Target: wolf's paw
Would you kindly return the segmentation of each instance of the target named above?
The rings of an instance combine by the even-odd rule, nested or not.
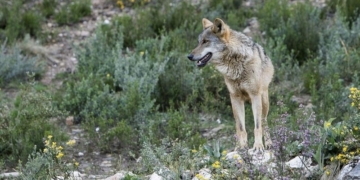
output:
[[[254,143],[254,145],[252,149],[250,149],[251,152],[255,154],[257,154],[261,153],[261,155],[264,151],[264,147],[262,143]]]

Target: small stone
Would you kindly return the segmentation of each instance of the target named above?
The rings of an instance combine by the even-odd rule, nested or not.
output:
[[[202,176],[203,178],[207,179],[211,179],[212,175],[210,169],[204,168],[202,170],[201,168],[198,172],[198,174]],[[196,176],[191,180],[199,180]]]
[[[108,161],[107,160],[103,161],[100,165],[102,167],[111,167],[112,165],[111,161]]]
[[[163,178],[161,176],[154,172],[150,177],[150,179],[148,180],[163,180]]]
[[[125,173],[121,172],[117,173],[116,174],[105,179],[103,180],[119,180],[125,178]]]
[[[108,24],[106,25],[110,24],[110,22],[107,18],[104,22],[104,24]]]
[[[80,152],[78,152],[78,156],[81,156],[79,157],[84,156],[84,153]]]
[[[5,178],[6,179],[8,177],[17,177],[21,174],[18,172],[8,172],[10,173],[6,173],[0,174],[0,178]]]
[[[252,156],[252,164],[257,165],[261,165],[265,164],[269,162],[273,159],[273,153],[270,151],[266,150],[262,153],[254,153],[252,149],[251,148],[248,152],[249,155]]]
[[[303,156],[298,156],[285,163],[288,167],[295,169],[301,168],[310,167],[311,163],[311,159],[309,158],[307,158]]]

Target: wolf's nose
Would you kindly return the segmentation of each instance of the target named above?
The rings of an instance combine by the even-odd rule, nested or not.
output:
[[[187,56],[189,60],[193,60],[193,57],[195,57],[191,54]]]

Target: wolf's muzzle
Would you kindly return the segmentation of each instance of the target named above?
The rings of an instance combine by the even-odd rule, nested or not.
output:
[[[187,56],[189,60],[193,61],[197,61],[193,59],[194,57],[194,55],[190,54]]]

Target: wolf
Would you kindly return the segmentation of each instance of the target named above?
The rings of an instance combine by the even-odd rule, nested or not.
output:
[[[247,147],[247,133],[245,127],[245,101],[250,101],[253,113],[254,121],[254,144],[252,150],[255,152],[260,153],[264,151],[263,134],[266,148],[270,148],[272,144],[267,126],[267,117],[269,110],[268,88],[274,73],[274,68],[270,59],[266,54],[263,48],[247,36],[230,28],[223,20],[217,18],[212,22],[204,17],[202,20],[203,30],[198,37],[198,45],[188,56],[189,60],[198,62],[195,64],[199,67],[203,67],[209,63],[214,65],[217,70],[223,75],[230,96],[233,114],[236,123],[237,146],[243,149]]]

